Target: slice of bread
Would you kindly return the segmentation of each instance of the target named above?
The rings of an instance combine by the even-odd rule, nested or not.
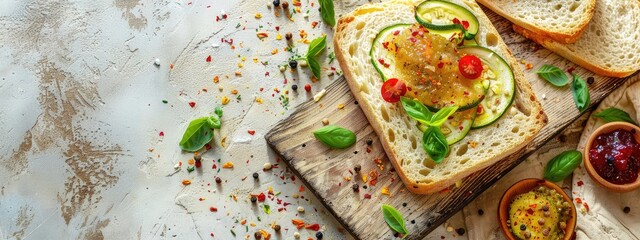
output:
[[[580,39],[572,44],[563,44],[516,25],[512,26],[515,31],[532,40],[542,45],[546,48],[591,71],[599,75],[615,77],[627,77],[640,69],[640,0],[599,0],[596,4],[594,16]]]
[[[373,40],[380,30],[391,25],[401,23],[415,23],[414,6],[420,3],[407,0],[393,0],[388,2],[364,5],[339,19],[334,36],[334,43],[336,55],[351,90],[370,123],[375,130],[390,160],[405,184],[411,192],[421,194],[434,193],[450,186],[463,178],[496,162],[506,156],[525,146],[543,126],[547,120],[542,108],[518,64],[507,48],[499,34],[474,0],[455,0],[451,1],[468,9],[478,17],[480,29],[476,39],[479,45],[490,48],[502,57],[511,65],[516,79],[516,93],[514,102],[499,121],[484,128],[473,130],[461,141],[450,146],[451,152],[439,165],[430,159],[421,145],[422,133],[416,126],[417,122],[406,114],[400,103],[390,104],[382,99],[380,91],[383,82],[371,62],[369,53]]]
[[[477,0],[478,2],[514,23],[538,35],[549,38],[561,43],[573,43],[577,41],[591,19],[594,11],[596,0]]]

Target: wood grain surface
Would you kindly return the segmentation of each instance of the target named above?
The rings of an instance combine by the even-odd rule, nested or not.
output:
[[[619,79],[597,76],[513,32],[511,27],[511,23],[487,9],[483,8],[517,59],[533,65],[533,69],[525,71],[525,77],[529,80],[549,119],[548,123],[528,146],[491,166],[465,178],[460,186],[433,195],[416,195],[407,191],[390,164],[376,134],[357,104],[343,78],[339,78],[327,88],[327,93],[318,103],[311,100],[301,105],[292,115],[275,126],[266,136],[267,142],[303,180],[336,218],[357,239],[393,239],[394,232],[385,224],[380,207],[382,203],[392,205],[404,215],[410,235],[406,239],[421,239],[489,187],[526,158],[535,150],[543,145],[581,115],[575,107],[569,87],[557,88],[541,80],[534,71],[544,64],[550,64],[572,71],[585,79],[592,77],[596,80],[589,86],[591,97],[591,109],[609,93],[628,80],[637,81],[640,76],[636,74],[626,79]],[[323,126],[321,121],[326,118],[332,123],[350,129],[356,133],[358,141],[354,146],[345,150],[332,150],[323,145],[314,138],[312,132]],[[374,186],[370,184],[372,170],[379,175]],[[362,167],[361,173],[356,173],[353,169],[359,163]],[[359,192],[355,192],[351,187],[355,184],[359,184]],[[389,191],[390,196],[381,193],[386,187]],[[363,175],[367,176],[367,182],[363,182]],[[371,146],[367,145],[367,140],[371,140]]]

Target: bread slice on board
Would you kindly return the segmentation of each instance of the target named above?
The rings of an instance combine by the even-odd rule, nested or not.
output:
[[[472,0],[455,0],[451,1],[468,9],[476,15],[481,27],[475,39],[480,45],[492,49],[510,64],[516,79],[516,92],[513,104],[498,121],[484,128],[473,130],[461,141],[450,146],[450,154],[439,164],[435,164],[428,156],[421,146],[422,132],[416,127],[417,122],[406,114],[400,103],[391,104],[384,101],[381,96],[380,91],[383,82],[371,62],[369,53],[373,40],[380,30],[391,25],[401,23],[415,23],[414,6],[423,1],[393,0],[388,2],[364,5],[339,19],[334,36],[334,44],[336,55],[351,91],[377,134],[388,156],[404,183],[411,192],[421,194],[434,193],[450,186],[465,177],[492,164],[525,146],[543,126],[547,120],[542,108],[518,64],[507,48],[499,34],[478,5]]]
[[[512,26],[515,31],[532,40],[542,45],[546,48],[591,71],[599,75],[615,77],[627,77],[640,69],[640,0],[597,0],[594,16],[579,40],[572,44],[563,44],[516,25]]]
[[[514,23],[528,30],[546,38],[552,39],[561,43],[573,43],[577,41],[591,19],[594,11],[596,0],[477,0],[478,2]]]

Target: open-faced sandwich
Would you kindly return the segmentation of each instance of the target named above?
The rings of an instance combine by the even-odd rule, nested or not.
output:
[[[336,55],[351,90],[380,139],[389,158],[403,181],[410,191],[423,194],[436,192],[448,187],[465,177],[490,165],[525,146],[546,122],[546,117],[528,82],[496,30],[477,4],[473,0],[431,1],[417,1],[395,0],[383,3],[365,5],[344,16],[339,20],[334,37]]]

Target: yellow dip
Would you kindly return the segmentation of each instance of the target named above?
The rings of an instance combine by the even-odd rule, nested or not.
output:
[[[568,202],[564,200],[563,196],[552,189],[541,186],[529,192],[518,195],[512,202],[509,207],[509,223],[511,232],[517,237],[521,239],[560,239],[564,238],[567,220],[569,219],[571,208]]]

